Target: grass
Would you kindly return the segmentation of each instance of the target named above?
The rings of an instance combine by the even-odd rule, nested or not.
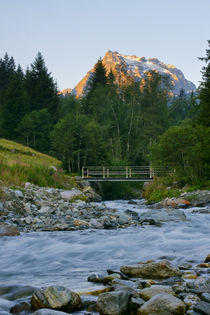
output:
[[[174,189],[174,181],[175,179],[171,176],[167,176],[169,177],[158,177],[156,178],[148,185],[143,193],[143,196],[149,203],[158,202],[166,198],[178,197],[182,192],[181,190],[176,187]]]
[[[0,139],[0,183],[3,182],[3,185],[9,185],[24,186],[25,182],[29,182],[38,185],[42,187],[46,187],[65,188],[75,186],[74,180],[68,176],[65,175],[61,167],[62,165],[60,161],[50,156],[43,154],[32,149],[28,147],[15,142],[4,139]],[[56,171],[52,168],[54,167],[58,170]]]

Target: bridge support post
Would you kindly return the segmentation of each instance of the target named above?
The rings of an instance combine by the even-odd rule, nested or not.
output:
[[[153,169],[150,165],[149,173],[150,171],[150,179],[154,178],[153,177]]]
[[[105,168],[103,166],[103,178],[105,178]]]
[[[107,169],[107,178],[109,178],[109,169]]]
[[[82,167],[82,178],[84,178],[84,167]]]
[[[128,178],[128,167],[126,167],[126,178]]]

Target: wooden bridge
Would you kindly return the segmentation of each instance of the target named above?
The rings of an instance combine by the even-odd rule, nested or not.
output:
[[[164,172],[164,170],[159,168],[160,169],[155,169],[150,166],[124,166],[114,167],[108,166],[110,167],[100,166],[88,166],[82,168],[82,179],[90,181],[95,181],[93,182],[99,181],[103,182],[104,181],[111,181],[115,182],[120,181],[139,181],[143,182],[148,181],[152,181],[155,176],[159,175]]]

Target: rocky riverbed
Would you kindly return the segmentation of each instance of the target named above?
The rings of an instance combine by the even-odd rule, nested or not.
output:
[[[209,314],[210,304],[209,256],[210,248],[209,241],[210,236],[209,192],[188,193],[178,198],[168,199],[158,204],[147,206],[144,200],[99,202],[100,198],[87,183],[82,187],[67,191],[49,188],[41,188],[28,183],[25,188],[4,189],[4,197],[0,204],[0,235],[4,235],[0,240],[0,315],[17,314],[55,315],[70,314],[186,314],[192,315],[201,314]],[[5,235],[15,235],[10,237]]]

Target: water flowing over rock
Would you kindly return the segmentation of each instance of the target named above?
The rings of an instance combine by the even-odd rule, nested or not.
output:
[[[128,306],[130,294],[124,291],[118,291],[116,292],[112,292],[104,293],[99,295],[97,303],[99,307],[100,311],[101,314],[112,315],[121,314],[125,313],[128,308]]]
[[[172,265],[169,261],[165,260],[163,260],[158,262],[142,263],[135,265],[128,266],[124,266],[120,267],[120,271],[125,274],[132,277],[154,278],[166,278],[170,277],[179,276],[182,274],[180,270],[176,267]]]
[[[168,209],[162,208],[164,209],[160,209],[156,210],[154,209],[148,210],[148,211],[141,214],[140,218],[140,222],[146,219],[154,220],[156,222],[160,222],[175,221],[177,222],[182,221],[186,221],[187,219],[185,214],[182,210],[174,209]]]
[[[63,315],[70,314],[65,312],[59,311],[58,311],[47,309],[42,309],[38,310],[31,315]]]
[[[33,308],[36,309],[47,308],[59,310],[77,310],[81,309],[82,305],[82,303],[81,299],[78,294],[62,286],[53,286],[43,289],[39,289],[34,292],[32,296],[31,303]]]

